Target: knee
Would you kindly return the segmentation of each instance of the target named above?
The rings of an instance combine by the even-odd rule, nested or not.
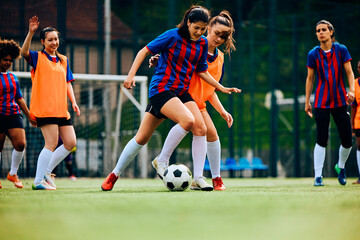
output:
[[[68,141],[65,143],[64,144],[65,149],[69,151],[71,151],[76,145],[76,139],[71,139],[73,140]]]
[[[200,136],[205,136],[207,133],[207,128],[205,124],[194,124],[192,130],[193,135]]]
[[[213,142],[219,139],[218,134],[217,136],[217,131],[213,129],[209,129],[208,127],[207,132],[207,141],[209,142]]]
[[[152,136],[147,136],[139,134],[138,133],[135,137],[135,139],[136,143],[140,145],[144,145],[148,142],[151,137]]]
[[[13,144],[15,145],[13,146],[15,150],[20,152],[24,151],[26,144],[26,142],[24,141],[20,141]]]
[[[187,116],[183,121],[179,122],[179,124],[184,130],[189,131],[192,129],[195,123],[195,118],[192,116]]]

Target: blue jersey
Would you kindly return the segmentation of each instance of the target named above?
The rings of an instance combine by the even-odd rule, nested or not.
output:
[[[35,73],[36,69],[38,60],[38,56],[39,52],[35,51],[29,51],[30,55],[29,54],[29,58],[25,58],[28,63],[33,67],[33,70]],[[74,78],[69,66],[69,62],[67,58],[67,72],[66,76],[67,82],[75,81],[74,80]],[[43,50],[41,53],[44,53],[50,61],[57,62],[60,60],[58,57],[54,57],[50,56],[47,52]]]
[[[5,115],[11,115],[20,114],[20,108],[17,103],[16,100],[22,98],[22,94],[21,94],[19,82],[16,76],[10,72],[6,72],[8,73],[0,73],[0,114]]]
[[[333,108],[338,107],[345,106],[347,98],[346,95],[346,91],[344,79],[344,71],[343,64],[351,60],[351,57],[347,49],[344,45],[334,42],[332,45],[331,51],[326,53],[318,46],[313,48],[308,54],[307,67],[314,69],[316,73],[317,79],[315,87],[315,95],[314,108]]]
[[[193,75],[194,71],[199,72],[205,72],[207,69],[207,51],[208,49],[207,40],[203,35],[199,40],[195,41],[183,38],[179,35],[177,28],[166,31],[148,44],[146,47],[153,55],[161,52],[161,54],[156,67],[155,72],[151,80],[149,88],[149,98],[161,92],[168,90],[174,91],[178,96],[188,91],[190,80]]]

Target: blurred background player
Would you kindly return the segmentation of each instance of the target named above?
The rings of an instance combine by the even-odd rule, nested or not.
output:
[[[200,111],[205,123],[207,131],[206,135],[207,141],[207,155],[210,165],[213,186],[214,190],[225,190],[226,188],[220,175],[221,153],[221,147],[219,137],[214,124],[209,114],[206,109],[206,101],[209,101],[224,119],[227,123],[229,128],[232,126],[233,120],[232,116],[225,109],[219,100],[214,87],[205,82],[195,73],[190,82],[189,91],[190,95],[195,101]],[[207,60],[208,70],[211,76],[220,83],[223,77],[224,71],[224,54],[218,48],[220,45],[225,44],[225,52],[230,54],[230,50],[235,50],[234,41],[232,36],[234,31],[233,21],[228,11],[222,11],[219,15],[212,18],[209,23],[207,32],[208,48]],[[171,153],[166,152],[167,146],[164,144],[162,152],[154,161],[156,166],[159,159],[168,164]],[[198,175],[202,176],[204,166],[196,166],[196,162],[194,162],[194,176]],[[156,55],[150,59],[150,67],[156,66],[159,55]],[[193,182],[190,188],[194,190],[202,190]],[[196,146],[193,146],[191,150],[196,151]],[[167,135],[171,138],[173,136]]]
[[[352,105],[351,112],[351,120],[353,131],[356,137],[357,148],[356,155],[358,169],[359,173],[359,178],[352,184],[360,184],[360,108],[358,107],[360,103],[360,77],[358,77],[355,81],[355,100]],[[357,69],[359,76],[360,74],[360,59],[357,64]]]
[[[55,28],[49,27],[44,28],[40,33],[40,37],[43,47],[43,51],[29,51],[32,38],[39,26],[38,18],[34,15],[29,21],[29,31],[24,42],[21,52],[24,57],[33,68],[31,72],[32,78],[32,89],[30,105],[30,113],[32,118],[36,119],[37,125],[40,129],[45,140],[45,145],[38,157],[36,174],[33,186],[33,190],[55,190],[56,186],[51,177],[51,172],[70,152],[76,145],[76,137],[74,128],[68,111],[67,96],[69,97],[74,111],[79,116],[81,111],[77,105],[71,82],[75,79],[69,67],[69,62],[66,56],[59,54],[57,50],[59,46],[59,33]],[[59,133],[64,143],[57,148]]]
[[[29,110],[22,96],[18,79],[14,74],[8,71],[12,64],[13,60],[20,56],[20,46],[13,40],[0,39],[0,162],[6,135],[9,138],[14,148],[12,152],[11,163],[11,169],[7,176],[8,180],[12,181],[17,188],[23,188],[23,185],[19,179],[17,173],[19,166],[24,154],[26,142],[25,132],[22,120],[22,116],[20,110],[20,108],[32,125],[36,126],[36,122],[31,119]],[[1,189],[1,182],[0,187]]]
[[[235,88],[225,88],[214,79],[210,75],[207,70],[207,64],[206,60],[207,52],[207,41],[203,35],[210,20],[210,13],[206,8],[199,6],[193,6],[186,11],[182,21],[177,28],[169,30],[159,36],[140,50],[134,60],[128,75],[124,83],[124,87],[131,89],[135,84],[135,76],[138,69],[142,63],[149,54],[153,54],[162,53],[149,86],[149,103],[139,129],[134,137],[127,144],[123,150],[118,160],[116,167],[107,177],[101,186],[102,190],[107,191],[111,191],[115,183],[128,164],[132,161],[139,151],[148,141],[157,127],[167,118],[168,118],[179,124],[171,129],[176,132],[171,144],[174,149],[177,146],[194,125],[200,123],[195,121],[197,117],[202,119],[200,111],[188,92],[190,80],[195,70],[206,81],[223,92],[230,94],[232,92],[238,92],[239,90]],[[205,154],[206,153],[205,125],[202,120],[203,128],[202,138],[199,140],[198,145],[205,146]],[[204,158],[198,157],[199,161],[205,161],[205,155]],[[204,180],[202,183],[208,185]]]
[[[331,23],[325,20],[321,20],[316,25],[316,34],[321,46],[316,46],[308,53],[307,66],[308,72],[306,82],[306,93],[305,112],[311,117],[313,116],[310,101],[310,97],[314,83],[316,72],[317,78],[315,89],[314,114],[317,130],[317,139],[314,151],[314,161],[315,179],[314,186],[323,186],[322,172],[325,159],[325,154],[329,133],[330,113],[336,124],[341,141],[338,163],[335,165],[335,169],[338,174],[338,180],[341,185],[346,185],[346,179],[345,164],[350,153],[352,145],[352,135],[350,117],[346,107],[355,100],[354,77],[351,65],[351,58],[346,46],[335,42],[335,30]],[[345,83],[343,76],[343,70],[346,73],[349,85],[349,91],[346,93]]]

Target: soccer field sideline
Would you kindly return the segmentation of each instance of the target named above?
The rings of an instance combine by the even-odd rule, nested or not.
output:
[[[55,191],[31,191],[32,179],[23,179],[25,189],[16,189],[9,181],[2,179],[1,182],[3,187],[0,191],[0,239],[105,239],[117,237],[123,239],[262,239],[358,239],[360,232],[360,186],[350,184],[356,179],[348,179],[348,185],[340,186],[335,178],[324,178],[325,187],[313,187],[313,178],[287,179],[272,178],[238,179],[223,179],[228,190],[221,192],[203,192],[187,190],[183,192],[169,192],[159,179],[119,179],[112,192],[104,192],[99,188],[104,178],[81,178],[75,182],[60,178],[56,180],[59,189]]]

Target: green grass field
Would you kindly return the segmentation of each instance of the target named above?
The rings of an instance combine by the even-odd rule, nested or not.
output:
[[[284,179],[258,178],[256,179],[223,179],[228,189],[223,192],[202,192],[188,190],[184,192],[169,192],[159,179],[119,179],[112,192],[103,192],[100,188],[103,179],[79,179],[75,182],[65,179],[57,179],[58,191],[31,191],[32,179],[23,180],[25,189],[16,189],[11,182],[4,179],[0,180],[3,187],[0,191],[0,239],[23,240],[84,239],[88,240],[99,239],[213,239],[221,240],[228,239],[338,239],[360,239],[360,186],[350,184],[355,179],[348,179],[348,186],[339,186],[337,179],[324,178],[325,187],[312,187],[313,179]]]

